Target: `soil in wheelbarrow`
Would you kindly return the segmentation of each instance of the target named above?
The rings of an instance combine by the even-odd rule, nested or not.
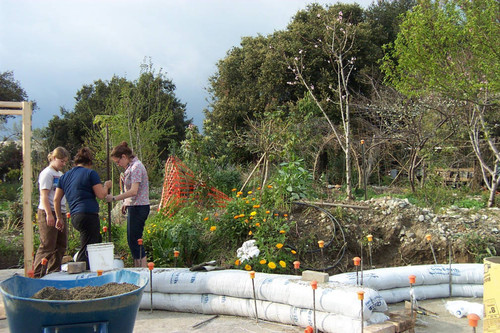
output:
[[[54,287],[45,287],[36,293],[32,298],[46,300],[86,300],[95,299],[119,295],[133,291],[139,288],[138,286],[128,283],[120,283],[112,282],[99,286],[76,287],[67,289],[58,289]]]

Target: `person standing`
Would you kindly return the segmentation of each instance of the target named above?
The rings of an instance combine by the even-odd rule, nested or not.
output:
[[[141,161],[134,155],[132,150],[125,141],[113,148],[111,155],[111,159],[119,166],[125,169],[123,176],[124,192],[116,196],[110,194],[106,196],[106,202],[112,202],[118,200],[124,200],[122,208],[122,213],[127,215],[127,240],[134,262],[134,267],[147,267],[147,261],[146,254],[141,245],[138,244],[138,239],[142,238],[145,222],[150,212],[149,189],[149,184],[147,172]]]
[[[57,218],[57,223],[63,219],[61,205],[63,196],[65,196],[69,206],[71,217],[71,221],[74,228],[80,232],[80,249],[77,256],[76,261],[85,261],[88,269],[89,263],[87,252],[87,245],[102,242],[102,237],[100,233],[99,206],[96,197],[102,200],[105,199],[111,186],[111,180],[107,180],[102,186],[100,178],[97,172],[91,168],[93,164],[93,155],[89,148],[83,147],[78,152],[75,157],[74,162],[75,166],[60,178],[56,191],[54,201],[54,206]]]
[[[33,267],[35,277],[40,277],[48,273],[60,271],[62,259],[66,251],[68,238],[68,229],[66,223],[66,201],[64,197],[61,198],[61,211],[64,217],[56,223],[56,216],[54,208],[54,198],[59,179],[63,174],[62,170],[68,161],[70,156],[67,150],[62,147],[58,147],[48,154],[49,165],[41,172],[38,179],[40,196],[37,215],[40,244],[35,256]],[[43,258],[47,259],[46,268],[42,263]]]

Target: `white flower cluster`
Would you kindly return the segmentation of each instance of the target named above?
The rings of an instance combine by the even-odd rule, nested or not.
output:
[[[243,262],[259,255],[260,254],[260,250],[258,248],[255,244],[255,240],[249,240],[245,242],[244,242],[241,247],[237,249],[237,257],[241,260],[239,261]]]

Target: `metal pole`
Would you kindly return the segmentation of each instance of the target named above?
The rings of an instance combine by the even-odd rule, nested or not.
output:
[[[107,167],[106,165],[107,173],[107,179],[110,180],[110,171],[109,144],[109,135],[108,124],[106,124],[106,157],[107,157],[106,161]],[[111,216],[112,204],[110,201],[108,204],[108,231],[109,229],[108,236],[108,242],[111,242]]]

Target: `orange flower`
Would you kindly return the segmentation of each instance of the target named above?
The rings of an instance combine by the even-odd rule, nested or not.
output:
[[[291,250],[292,255],[293,254],[294,254],[298,253],[294,250]]]
[[[256,227],[260,227],[260,223],[256,223],[255,225]]]
[[[287,232],[284,230],[280,230],[279,232],[280,234],[284,234]]]
[[[281,243],[277,243],[276,246],[279,250],[280,249],[283,247],[283,244]]]
[[[234,188],[230,191],[234,192],[237,191],[237,190],[238,189]]]
[[[266,259],[262,259],[262,261],[261,259],[259,263],[263,265],[267,263]]]
[[[269,214],[270,214],[270,211],[268,210],[264,213]]]
[[[235,265],[237,266],[241,265],[241,261],[238,259],[236,260],[235,261]]]
[[[248,200],[247,199],[246,204],[249,204],[251,202]]]
[[[241,216],[237,215],[233,217],[235,218],[233,219],[237,219]]]
[[[261,187],[258,187],[257,190],[261,190]]]
[[[239,192],[241,191],[237,192],[237,195],[242,195],[243,193],[244,192]]]
[[[253,208],[260,208],[260,205],[254,205]]]
[[[204,221],[206,221],[210,218],[206,217],[205,216]]]
[[[288,213],[287,215],[286,213],[282,216],[287,217],[288,217]]]
[[[216,230],[217,227],[215,226],[211,226],[210,228],[210,232],[211,230],[212,232]]]
[[[252,269],[251,265],[247,264],[245,266],[245,270],[250,271]]]
[[[267,185],[267,188],[271,189],[273,186],[271,185]]]

